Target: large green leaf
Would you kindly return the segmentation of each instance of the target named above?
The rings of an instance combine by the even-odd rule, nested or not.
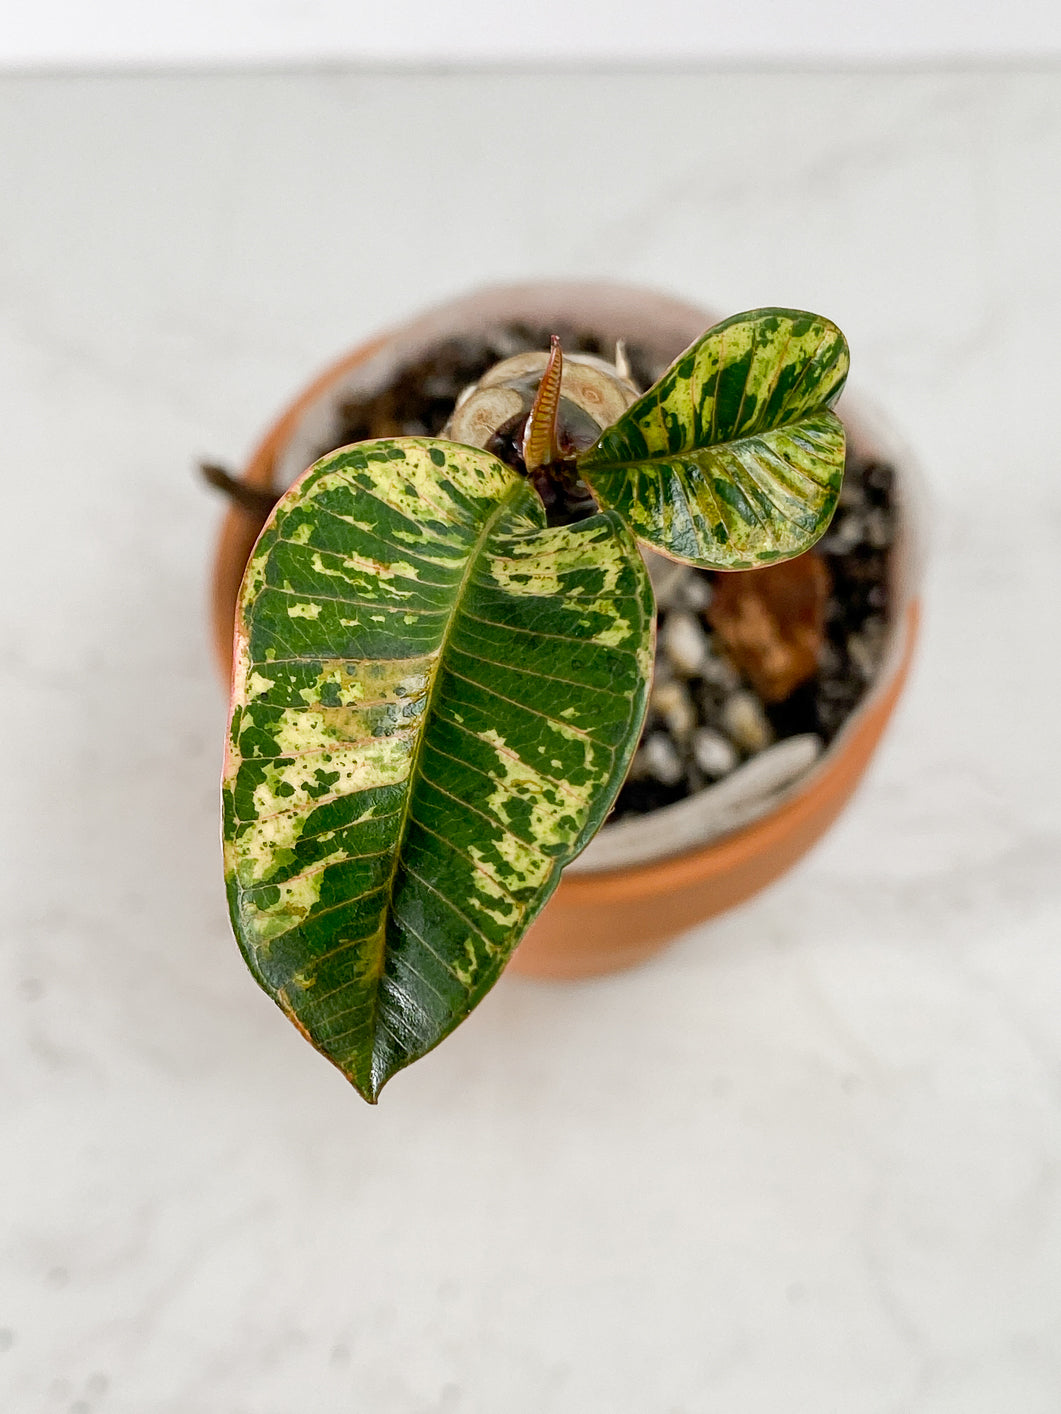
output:
[[[234,697],[224,782],[226,874],[235,931],[255,977],[306,1035],[372,1101],[389,1076],[439,1042],[481,1000],[557,882],[561,867],[584,847],[604,818],[625,774],[642,722],[651,667],[654,607],[643,560],[619,516],[607,511],[574,525],[546,529],[542,505],[526,480],[486,452],[443,442],[399,438],[346,448],[317,463],[278,504],[247,569],[238,616]]]
[[[792,557],[807,549],[827,527],[837,501],[844,465],[844,427],[829,408],[839,395],[848,371],[848,350],[842,333],[826,319],[799,310],[765,309],[734,316],[705,333],[578,461],[600,504],[618,510],[640,540],[670,556],[709,568],[741,569]]]

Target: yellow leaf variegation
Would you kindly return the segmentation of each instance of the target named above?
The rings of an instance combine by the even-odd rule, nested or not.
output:
[[[609,509],[571,526],[547,527],[541,502],[525,478],[484,451],[442,442],[399,438],[344,448],[316,464],[280,501],[249,563],[238,610],[233,704],[224,780],[226,876],[235,931],[254,976],[304,1033],[372,1101],[392,1074],[430,1049],[464,1018],[489,989],[569,862],[599,828],[625,775],[642,724],[652,659],[654,607],[643,561],[621,517]]]
[[[844,463],[844,432],[832,409],[849,366],[844,336],[827,320],[798,311],[768,309],[734,317],[708,331],[580,457],[576,467],[602,509],[572,524],[552,526],[529,478],[482,449],[413,437],[369,442],[335,451],[312,467],[277,504],[248,564],[237,613],[233,697],[223,787],[226,878],[235,933],[255,978],[315,1046],[372,1102],[391,1075],[438,1044],[487,993],[570,861],[601,826],[622,783],[641,730],[652,667],[655,610],[638,540],[673,557],[714,569],[747,568],[799,554],[825,530],[837,500]],[[523,445],[529,470],[572,485],[571,445],[559,441],[547,381]]]
[[[837,502],[843,472],[845,445],[843,426],[830,409],[841,391],[849,368],[846,342],[836,326],[820,316],[796,310],[762,309],[732,317],[705,333],[579,460],[579,468],[601,505],[617,510],[640,541],[674,558],[714,569],[744,569],[796,556],[810,547],[827,526]]]

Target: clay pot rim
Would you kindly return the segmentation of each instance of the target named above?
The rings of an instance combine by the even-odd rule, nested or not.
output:
[[[609,869],[563,872],[564,896],[576,907],[660,896],[723,874],[751,854],[768,853],[815,813],[817,800],[844,774],[849,756],[871,751],[904,688],[920,626],[920,603],[910,586],[918,576],[922,549],[916,538],[916,516],[911,516],[909,483],[910,459],[901,446],[896,458],[903,470],[902,529],[907,543],[896,616],[890,627],[888,649],[876,680],[814,766],[797,780],[768,813],[722,836],[655,859]],[[272,491],[277,463],[309,410],[348,375],[414,334],[448,331],[463,311],[492,306],[500,316],[508,301],[628,299],[658,305],[679,322],[696,308],[650,288],[608,282],[552,281],[492,285],[432,307],[422,316],[379,333],[323,368],[272,423],[254,450],[240,479],[247,485]],[[232,677],[232,621],[226,609],[226,590],[233,578],[232,560],[246,549],[251,514],[231,503],[223,520],[215,555],[211,603],[216,657],[223,681]],[[845,417],[870,443],[877,443],[878,417],[861,406],[851,419],[845,406]]]
[[[575,905],[606,897],[616,901],[670,893],[707,878],[721,875],[753,853],[767,853],[787,837],[800,831],[802,824],[816,813],[818,798],[830,793],[834,782],[844,778],[848,756],[871,750],[902,693],[909,671],[920,622],[920,602],[914,598],[908,605],[901,629],[903,644],[901,656],[882,693],[867,694],[838,735],[823,753],[820,761],[795,782],[772,810],[750,823],[699,846],[641,864],[584,873],[565,872],[564,885],[569,901]]]

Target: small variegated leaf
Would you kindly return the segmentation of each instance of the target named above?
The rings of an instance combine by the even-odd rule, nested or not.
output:
[[[372,1101],[390,1075],[430,1049],[463,1019],[488,990],[570,861],[597,831],[623,779],[643,721],[652,657],[654,607],[644,562],[620,517],[610,510],[571,526],[546,528],[542,505],[525,479],[484,451],[444,442],[399,438],[347,447],[318,462],[280,501],[248,565],[238,613],[233,703],[224,782],[226,876],[235,931],[254,976],[303,1032]]]
[[[819,316],[795,310],[765,309],[734,316],[711,329],[678,358],[665,375],[579,458],[579,469],[601,504],[619,511],[640,541],[676,559],[714,569],[744,569],[796,556],[810,547],[827,526],[837,503],[843,472],[845,443],[843,426],[830,408],[842,390],[849,364],[846,341],[835,325]]]

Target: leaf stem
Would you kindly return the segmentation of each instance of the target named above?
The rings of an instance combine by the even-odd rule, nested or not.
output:
[[[254,486],[239,480],[220,465],[202,462],[197,469],[207,484],[220,491],[242,508],[265,520],[270,513],[279,498],[278,493]]]

